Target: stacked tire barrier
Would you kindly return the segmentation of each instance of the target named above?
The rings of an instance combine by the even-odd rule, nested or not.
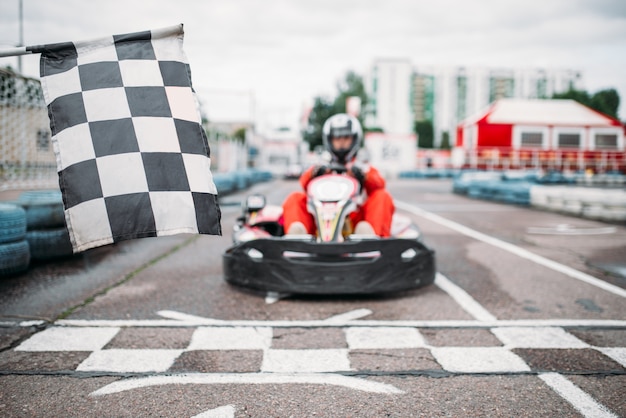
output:
[[[0,276],[10,276],[20,274],[27,270],[33,261],[46,261],[73,255],[73,250],[65,222],[61,192],[57,190],[35,190],[22,192],[16,201],[8,203],[0,203]]]
[[[14,276],[25,272],[33,261],[40,261],[44,262],[67,257],[73,255],[73,251],[68,231],[65,222],[64,209],[60,190],[34,190],[22,192],[16,200],[9,202],[0,202],[0,277]],[[226,195],[249,187],[257,183],[271,180],[274,176],[268,171],[250,169],[229,173],[218,173],[213,176],[219,195]]]
[[[572,176],[565,176],[559,173],[542,174],[533,172],[482,172],[465,172],[456,177],[453,182],[453,192],[474,198],[535,207],[540,209],[563,213],[586,218],[611,222],[626,222],[626,190],[619,186],[625,184],[626,176],[613,175],[600,177],[593,180],[580,175]]]
[[[430,178],[428,179],[437,178],[451,178],[457,176],[460,170],[440,168],[428,168],[426,169],[421,169],[401,171],[397,174],[399,178]]]
[[[569,214],[586,218],[614,222],[626,222],[626,190],[622,189],[607,189],[565,186],[538,186],[532,187],[530,195],[531,205],[535,207],[547,210]]]
[[[70,256],[73,252],[68,231],[66,227],[61,192],[57,190],[24,191],[19,197],[16,203],[25,210],[27,228],[26,239],[29,245],[32,260],[43,261]]]
[[[27,270],[29,266],[31,257],[29,245],[26,239],[26,235],[27,227],[25,210],[18,205],[6,203],[0,203],[0,277],[6,277],[19,274]]]
[[[223,196],[237,191],[245,189],[257,183],[271,180],[274,176],[268,171],[253,169],[248,169],[225,173],[213,173],[213,179],[218,191],[218,194]]]

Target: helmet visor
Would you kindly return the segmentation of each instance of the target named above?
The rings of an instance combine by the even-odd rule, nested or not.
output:
[[[354,135],[350,126],[345,126],[347,127],[331,127],[330,134],[330,138],[339,137],[351,137]]]

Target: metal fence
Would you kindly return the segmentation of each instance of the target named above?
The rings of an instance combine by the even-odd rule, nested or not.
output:
[[[47,109],[44,102],[41,86],[38,80],[24,77],[6,69],[0,69],[0,191],[9,190],[39,188],[58,188],[58,181],[55,158],[52,146]]]

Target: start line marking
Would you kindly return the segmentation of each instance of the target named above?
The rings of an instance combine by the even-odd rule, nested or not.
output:
[[[372,313],[369,309],[358,309],[317,321],[226,321],[200,317],[173,311],[159,311],[159,315],[171,319],[167,320],[111,321],[67,320],[59,321],[52,327],[35,334],[17,347],[14,351],[92,351],[91,355],[77,367],[77,371],[97,372],[108,371],[127,373],[166,373],[173,362],[183,351],[213,349],[227,350],[240,349],[260,349],[265,353],[259,373],[180,373],[126,378],[108,384],[89,395],[96,397],[142,388],[165,385],[257,384],[307,384],[337,386],[365,392],[397,396],[406,392],[392,385],[352,376],[342,375],[341,371],[352,371],[347,349],[304,350],[271,349],[271,325],[276,326],[340,326],[344,327],[348,349],[409,348],[428,348],[443,370],[453,373],[529,373],[532,369],[511,350],[517,348],[590,348],[599,351],[626,367],[626,348],[600,347],[591,346],[560,328],[546,327],[546,321],[497,321],[408,321],[415,325],[469,324],[482,327],[495,326],[491,331],[504,346],[484,347],[431,347],[416,329],[398,327],[403,321],[366,321],[359,319]],[[105,349],[106,345],[123,326],[193,326],[197,327],[186,349]],[[610,411],[559,373],[538,373],[539,378],[586,417],[616,417]],[[201,413],[194,418],[234,417],[234,406],[226,406]],[[556,320],[578,326],[583,322],[606,325],[619,323],[626,327],[626,321],[600,321]],[[522,327],[522,322],[530,326]]]

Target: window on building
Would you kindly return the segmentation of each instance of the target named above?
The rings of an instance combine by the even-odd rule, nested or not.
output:
[[[513,78],[505,77],[491,77],[489,80],[489,101],[492,102],[499,99],[505,98],[509,98],[514,97],[514,93],[515,81]]]
[[[595,134],[595,145],[597,149],[616,149],[618,146],[618,139],[617,134]]]
[[[577,133],[560,133],[558,136],[558,142],[557,146],[560,148],[580,148],[580,142],[581,136]]]
[[[456,111],[457,115],[457,120],[463,120],[466,116],[466,112],[467,90],[467,77],[463,75],[457,76],[457,107]]]
[[[524,148],[531,147],[543,147],[543,132],[522,132],[521,134],[520,147]]]
[[[537,80],[536,89],[536,97],[539,98],[543,99],[548,97],[547,88],[547,80],[544,78],[542,78]]]

